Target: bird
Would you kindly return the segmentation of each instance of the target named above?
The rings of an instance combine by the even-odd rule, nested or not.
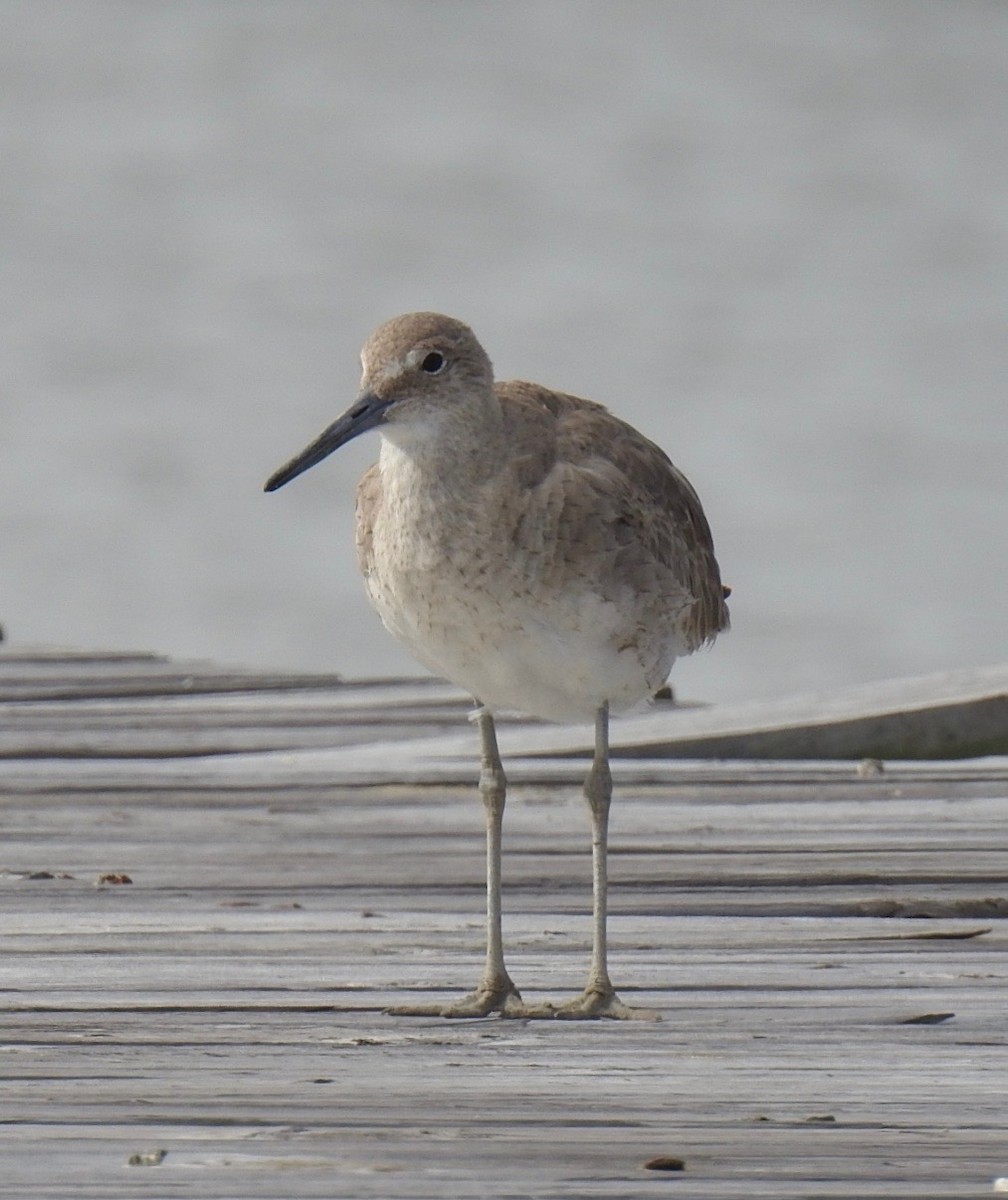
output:
[[[663,685],[675,660],[710,642],[729,626],[729,612],[709,525],[694,487],[657,445],[599,403],[520,380],[495,381],[491,359],[466,323],[439,313],[413,312],[387,320],[367,340],[361,353],[362,379],[357,399],[307,447],[270,476],[264,490],[275,491],[356,437],[375,429],[381,438],[378,459],[363,475],[356,491],[356,554],[367,593],[386,628],[427,668],[471,694],[480,740],[479,790],[485,811],[487,854],[487,945],[484,971],[476,989],[454,1002],[399,1007],[390,1011],[411,1015],[635,1019],[656,1014],[624,1004],[610,980],[607,952],[607,854],[612,782],[609,760],[609,714],[637,707]],[[501,925],[501,846],[506,780],[496,737],[495,713],[512,710],[549,721],[594,721],[594,755],[583,787],[592,826],[593,928],[591,960],[584,992],[565,1004],[525,1002],[505,966]]]

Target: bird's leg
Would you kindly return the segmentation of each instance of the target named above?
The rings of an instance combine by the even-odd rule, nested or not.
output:
[[[436,1015],[455,1018],[485,1016],[495,1012],[505,1017],[551,1017],[555,1014],[551,1005],[525,1005],[508,973],[504,962],[501,917],[501,856],[502,826],[506,795],[506,780],[499,753],[492,713],[478,702],[473,718],[479,727],[481,747],[481,770],[479,788],[485,811],[486,829],[487,940],[486,961],[482,980],[474,991],[461,999],[447,1005],[401,1006],[388,1011],[401,1015]]]
[[[613,1019],[661,1019],[658,1013],[648,1010],[630,1008],[619,999],[609,977],[607,962],[607,876],[608,824],[612,793],[612,780],[609,762],[609,710],[606,702],[596,711],[594,761],[584,784],[584,792],[589,808],[592,826],[593,892],[593,948],[588,980],[581,996],[557,1010],[556,1017],[568,1019],[608,1018]]]

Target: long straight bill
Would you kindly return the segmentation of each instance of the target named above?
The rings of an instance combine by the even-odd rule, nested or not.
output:
[[[274,473],[265,484],[265,492],[273,492],[321,461],[343,445],[365,432],[381,424],[384,419],[389,402],[370,393],[360,395],[352,407],[321,433],[313,442]]]

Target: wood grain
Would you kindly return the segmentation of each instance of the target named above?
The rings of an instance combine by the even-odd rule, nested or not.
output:
[[[993,1177],[1008,1174],[1006,982],[1008,978],[1008,762],[886,763],[881,775],[859,775],[855,763],[677,762],[663,757],[617,761],[612,838],[612,968],[626,999],[662,1011],[660,1024],[452,1021],[385,1016],[388,1004],[460,993],[475,982],[482,956],[482,823],[471,761],[432,754],[409,781],[399,768],[414,737],[465,743],[464,706],[444,687],[413,682],[288,688],[210,666],[185,696],[164,684],[194,670],[146,658],[23,657],[0,666],[16,673],[22,699],[4,691],[0,772],[0,1197],[105,1197],[637,1197],[668,1189],[692,1198],[965,1197],[991,1194]],[[590,854],[576,759],[523,757],[515,766],[505,826],[505,935],[512,973],[529,998],[565,998],[580,988],[589,950]],[[228,741],[239,730],[269,731],[256,752]],[[681,1173],[644,1169],[659,1157],[684,1161]],[[101,875],[128,875],[132,884],[97,884]]]

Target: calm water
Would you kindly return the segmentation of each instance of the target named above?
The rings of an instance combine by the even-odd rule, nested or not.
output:
[[[49,3],[0,3],[4,361],[0,463],[0,617],[11,641],[157,650],[238,662],[372,674],[415,670],[370,614],[352,564],[352,485],[377,448],[363,439],[276,496],[262,495],[263,479],[352,399],[360,343],[377,322],[401,310],[437,307],[473,324],[503,376],[524,376],[604,401],[663,445],[701,491],[733,593],[733,634],[677,669],[680,691],[702,699],[740,698],[994,661],[1008,654],[1006,501],[1008,310],[1008,6],[967,0],[864,2],[380,3]]]

